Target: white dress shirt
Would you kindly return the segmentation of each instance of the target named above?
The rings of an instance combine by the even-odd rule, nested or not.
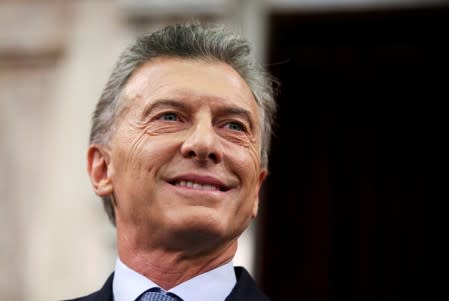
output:
[[[228,263],[188,280],[167,291],[173,293],[180,297],[184,301],[223,301],[229,295],[236,283],[236,278],[232,262]],[[151,280],[131,269],[117,258],[113,282],[113,291],[114,301],[133,301],[144,292],[149,289],[159,286]]]

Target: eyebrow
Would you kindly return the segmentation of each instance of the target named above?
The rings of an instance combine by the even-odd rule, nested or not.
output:
[[[162,106],[171,107],[176,108],[188,112],[193,111],[190,105],[183,102],[179,100],[169,99],[159,99],[148,105],[144,110],[142,114],[143,117],[147,117],[154,108]],[[226,115],[235,115],[240,116],[246,120],[247,120],[252,131],[254,128],[254,123],[251,117],[251,113],[247,110],[242,108],[234,107],[224,105],[217,108],[219,109],[214,110],[216,114],[223,116]]]
[[[153,102],[144,108],[142,115],[143,117],[147,117],[154,108],[157,107],[163,106],[167,107],[171,107],[186,111],[190,111],[190,107],[186,104],[180,101],[175,100],[171,99],[161,99],[154,102]]]
[[[220,115],[235,115],[240,116],[246,120],[248,121],[249,125],[252,130],[254,129],[254,125],[253,121],[251,117],[251,113],[247,110],[242,108],[230,107],[225,106],[218,109],[215,111]]]

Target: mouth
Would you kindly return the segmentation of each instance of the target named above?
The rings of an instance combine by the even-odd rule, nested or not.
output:
[[[179,187],[190,189],[200,190],[205,191],[216,191],[225,192],[231,189],[219,180],[213,177],[208,176],[190,175],[185,175],[183,176],[177,177],[173,179],[168,181],[168,183],[174,186]]]

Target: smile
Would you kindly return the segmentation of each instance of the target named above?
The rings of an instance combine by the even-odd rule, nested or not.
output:
[[[182,188],[192,189],[204,191],[211,191],[224,192],[229,190],[230,188],[221,181],[213,176],[209,176],[194,174],[187,174],[185,175],[181,175],[168,180],[171,185]]]
[[[195,182],[189,181],[179,181],[174,183],[174,185],[180,187],[184,187],[196,189],[200,190],[213,191],[221,191],[220,187],[214,185],[208,184],[203,184]]]

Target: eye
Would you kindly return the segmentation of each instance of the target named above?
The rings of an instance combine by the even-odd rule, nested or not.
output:
[[[241,123],[240,122],[232,121],[233,122],[228,122],[224,127],[234,131],[240,131],[244,132],[246,130],[245,126]]]
[[[160,115],[159,119],[161,120],[168,121],[178,121],[179,119],[178,115],[174,113],[170,112],[166,113],[164,113]]]

